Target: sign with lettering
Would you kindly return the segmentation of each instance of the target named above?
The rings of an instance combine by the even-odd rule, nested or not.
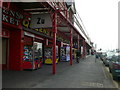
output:
[[[30,26],[32,29],[37,28],[48,28],[52,27],[52,22],[50,16],[50,14],[45,14],[47,13],[43,14],[35,15],[32,15],[31,19],[31,23]]]
[[[48,14],[40,14],[38,15],[32,15],[31,20],[27,19],[27,18],[23,20],[22,25],[24,26],[22,27],[30,28],[30,30],[33,30],[39,33],[41,33],[47,36],[53,37],[52,26],[52,22],[50,18],[50,15]],[[62,34],[61,33],[57,33],[57,37],[56,35],[57,40],[61,41],[65,43],[70,43],[68,39],[64,38]]]
[[[53,34],[51,29],[40,28],[38,29],[32,29],[40,33],[44,34],[48,36],[51,36],[52,38]]]
[[[9,31],[5,30],[1,30],[3,31],[0,31],[0,37],[2,37],[9,38]]]
[[[21,12],[14,11],[7,8],[3,6],[2,15],[2,21],[3,21],[10,24],[17,26],[19,26],[21,22],[19,21],[24,18],[23,17],[23,15],[19,13]]]

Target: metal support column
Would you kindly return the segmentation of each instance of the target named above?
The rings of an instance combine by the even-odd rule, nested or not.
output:
[[[84,57],[86,57],[87,53],[86,41],[85,43],[84,41],[85,52]]]
[[[85,58],[86,54],[86,49],[85,40],[83,40],[83,58]]]
[[[64,11],[66,12],[66,19],[68,19],[68,10]]]
[[[84,40],[82,41],[83,45],[83,57],[81,58],[84,58],[84,55],[85,51],[84,53],[85,49],[84,44]]]
[[[82,58],[84,58],[84,40],[82,38]]]
[[[2,8],[3,0],[0,0],[0,8]]]
[[[80,43],[80,38],[78,34],[78,50],[80,50],[80,44],[79,41]]]
[[[73,40],[72,33],[72,29],[70,32],[70,65],[72,65],[72,50]]]
[[[54,12],[53,19],[53,44],[52,55],[53,59],[52,57],[53,62],[52,60],[53,68],[53,74],[57,73],[56,72],[56,40],[57,26],[57,14],[58,13]]]

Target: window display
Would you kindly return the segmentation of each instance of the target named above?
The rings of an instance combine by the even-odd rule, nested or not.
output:
[[[52,48],[48,47],[46,47],[45,50],[45,64],[52,64]],[[57,64],[59,59],[58,56],[58,46],[56,46],[56,62]]]
[[[37,69],[41,67],[42,63],[42,43],[36,42],[34,42],[33,45],[25,45],[24,48],[23,63],[23,69]]]
[[[33,52],[34,50],[33,55],[34,60],[36,63],[38,68],[40,68],[41,65],[43,60],[42,55],[42,43],[36,42],[34,42],[34,45]]]
[[[69,61],[70,59],[70,47],[68,46],[63,46],[65,47],[61,47],[61,61]]]
[[[61,47],[61,61],[65,61],[66,59],[66,47]]]
[[[25,45],[24,48],[24,53],[23,60],[26,61],[32,61],[33,58],[32,53],[32,46],[28,45]]]

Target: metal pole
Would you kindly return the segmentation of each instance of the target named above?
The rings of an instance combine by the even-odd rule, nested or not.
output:
[[[0,0],[0,8],[2,8],[3,0]]]
[[[80,38],[78,34],[78,50],[80,50],[80,42],[79,44]]]
[[[70,32],[70,65],[72,65],[72,46],[73,42],[72,33],[72,29]]]
[[[85,40],[83,40],[83,58],[85,58],[86,54],[86,49]]]
[[[35,68],[34,65],[35,67],[34,62],[35,57],[34,59],[35,49],[34,44],[35,38],[33,36],[33,45],[32,52],[33,56],[32,54],[33,58],[31,59],[33,59],[32,64],[32,70],[36,69]]]
[[[84,58],[84,39],[82,39],[82,45],[83,49],[82,54],[82,58]]]
[[[84,41],[85,52],[85,56],[83,57],[86,57],[87,53],[87,51],[86,42]]]
[[[66,12],[66,19],[68,19],[68,10],[64,11]]]
[[[52,55],[53,59],[52,57],[53,61],[52,62],[53,64],[53,74],[57,73],[56,72],[56,40],[57,26],[57,14],[58,13],[54,12],[53,19],[53,44]]]

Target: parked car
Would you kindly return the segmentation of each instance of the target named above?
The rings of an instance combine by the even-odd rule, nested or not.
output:
[[[103,62],[104,59],[106,59],[107,54],[104,52],[103,51],[100,57],[100,58]]]
[[[109,63],[109,70],[111,73],[113,77],[113,80],[117,80],[120,76],[120,54],[118,55],[116,55],[112,56],[111,61]]]
[[[109,66],[109,61],[111,60],[112,56],[107,56],[106,59],[103,60],[103,62],[105,66]]]
[[[112,52],[108,52],[106,56],[103,60],[103,62],[105,66],[109,66],[109,62],[111,59],[113,55],[114,55],[116,54]]]

